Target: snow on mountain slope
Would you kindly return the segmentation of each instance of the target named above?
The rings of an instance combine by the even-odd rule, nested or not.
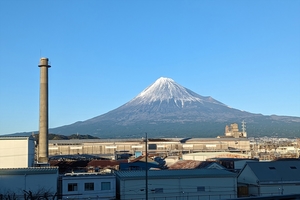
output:
[[[151,85],[144,90],[127,104],[131,104],[133,103],[138,104],[150,104],[157,101],[161,102],[165,101],[169,103],[171,101],[175,103],[178,107],[184,107],[185,103],[190,102],[188,103],[195,102],[203,103],[207,102],[221,105],[226,106],[220,102],[217,101],[210,97],[203,97],[180,85],[173,80],[169,78],[162,77],[158,79]]]

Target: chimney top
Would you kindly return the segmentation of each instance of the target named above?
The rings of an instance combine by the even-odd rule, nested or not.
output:
[[[42,57],[41,59],[40,57],[40,62],[38,66],[40,67],[44,66],[48,67],[52,67],[49,65],[48,64],[49,59],[44,57]]]

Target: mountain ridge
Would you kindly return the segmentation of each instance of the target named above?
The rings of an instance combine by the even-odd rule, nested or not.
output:
[[[151,131],[154,135],[159,136],[166,135],[171,137],[175,135],[198,136],[198,137],[223,135],[225,125],[229,123],[245,121],[251,124],[250,129],[255,135],[268,134],[279,134],[283,132],[284,136],[290,130],[292,134],[299,134],[300,130],[294,130],[300,122],[300,117],[278,116],[277,115],[267,116],[260,114],[255,114],[230,107],[220,102],[209,96],[207,97],[202,96],[180,85],[170,78],[161,77],[131,100],[117,108],[106,113],[87,120],[57,128],[51,129],[54,133],[61,133],[59,134],[70,133],[76,130],[83,134],[92,134],[101,137],[120,137],[139,135]],[[251,125],[255,126],[251,130]],[[259,131],[256,127],[261,127]]]

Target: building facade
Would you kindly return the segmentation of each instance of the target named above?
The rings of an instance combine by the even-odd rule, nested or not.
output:
[[[35,150],[35,144],[34,139],[32,136],[28,137],[10,136],[6,136],[4,137],[0,137],[0,168],[21,168],[32,167],[34,166]]]
[[[100,199],[106,200],[115,199],[116,193],[116,180],[114,174],[86,173],[70,173],[59,177],[59,189],[58,193],[59,195],[59,199]]]
[[[227,171],[215,169],[195,169],[193,170],[149,170],[146,176],[146,171],[122,171],[116,172],[117,190],[117,199],[127,200],[142,199],[146,199],[146,194],[148,194],[148,200],[161,199],[167,200],[182,199],[196,200],[201,199],[223,199],[236,198],[237,194],[237,183],[236,174]]]
[[[281,195],[300,194],[300,160],[287,160],[285,161],[259,162],[248,162],[241,171],[238,176],[238,180],[239,184],[248,187],[248,194],[251,196],[259,196],[257,197],[276,195]]]
[[[155,153],[167,155],[179,155],[184,153],[203,152],[211,152],[224,151],[239,152],[246,153],[250,151],[250,141],[246,138],[186,138],[188,139],[180,138],[169,138],[167,139],[153,139],[148,141],[148,153]],[[137,152],[145,152],[145,143],[143,139],[84,139],[82,140],[49,140],[49,156],[57,155],[92,154],[113,155],[117,152],[128,152],[134,154]]]

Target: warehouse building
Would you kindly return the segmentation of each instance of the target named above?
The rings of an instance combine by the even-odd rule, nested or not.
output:
[[[236,174],[224,170],[212,169],[197,169],[189,170],[152,170],[148,171],[146,176],[146,171],[120,171],[116,172],[117,192],[117,199],[127,200],[128,199],[145,199],[147,193],[149,200],[160,199],[168,200],[181,199],[197,200],[200,199],[222,199],[237,198],[237,181]]]

